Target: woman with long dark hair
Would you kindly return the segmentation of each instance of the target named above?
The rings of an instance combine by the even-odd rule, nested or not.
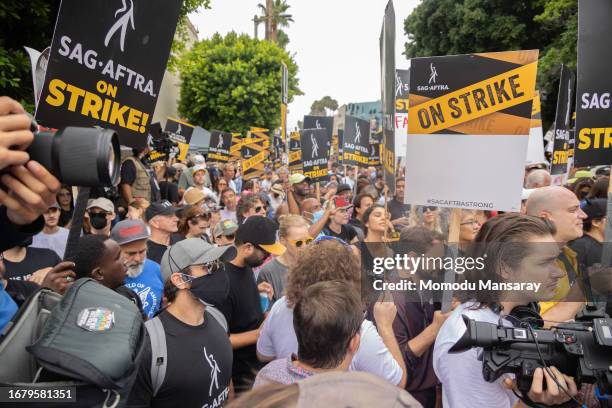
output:
[[[57,195],[57,201],[60,207],[60,215],[58,225],[66,228],[70,228],[71,222],[72,217],[74,209],[74,202],[71,187],[66,185],[62,185]]]

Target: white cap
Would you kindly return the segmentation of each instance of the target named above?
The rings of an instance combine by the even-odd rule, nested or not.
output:
[[[205,158],[200,154],[196,154],[195,156],[194,154],[193,160],[194,164],[198,165],[199,164],[205,165]]]

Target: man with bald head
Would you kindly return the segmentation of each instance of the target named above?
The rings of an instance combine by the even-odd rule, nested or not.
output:
[[[541,169],[536,169],[528,173],[525,180],[525,189],[532,189],[550,186],[552,181],[551,175],[547,170]]]
[[[310,224],[309,233],[311,237],[317,237],[325,226],[330,217],[332,209],[332,205],[326,205],[324,210],[319,200],[313,197],[303,199],[301,207],[302,209],[301,214]]]
[[[561,252],[557,261],[560,268],[566,272],[565,276],[558,281],[554,302],[540,302],[541,314],[545,320],[554,321],[566,321],[572,319],[583,305],[583,301],[575,302],[584,299],[579,283],[581,276],[575,252],[568,247],[567,243],[583,236],[583,221],[587,216],[582,210],[575,194],[566,188],[557,186],[541,187],[532,192],[526,204],[526,214],[548,219],[555,225],[556,229],[555,239],[561,248]]]

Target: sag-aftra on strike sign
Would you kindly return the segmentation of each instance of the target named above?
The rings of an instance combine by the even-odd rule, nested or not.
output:
[[[406,154],[406,199],[407,203],[459,208],[516,211],[520,209],[521,190],[529,136],[537,66],[538,50],[420,58],[411,60],[408,131]]]
[[[35,118],[44,126],[56,128],[67,126],[99,126],[117,131],[121,144],[136,147],[144,146],[170,50],[182,1],[178,0],[91,0],[84,2],[77,0],[62,0],[54,33],[44,85]]]

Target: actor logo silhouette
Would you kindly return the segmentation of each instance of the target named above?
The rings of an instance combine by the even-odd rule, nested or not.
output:
[[[216,148],[219,149],[223,148],[224,144],[223,134],[219,134],[219,140],[217,144]]]
[[[401,95],[403,88],[403,82],[401,78],[397,72],[396,73],[395,80],[396,84],[395,91],[395,96],[397,97]]]
[[[430,71],[429,84],[435,84],[437,79],[438,74],[435,66],[434,66],[432,62],[430,65]]]
[[[315,158],[318,157],[318,144],[314,134],[311,134],[312,149],[311,154],[311,158]]]
[[[211,380],[209,390],[209,397],[212,396],[213,386],[218,390],[219,389],[218,378],[218,374],[221,372],[215,359],[212,353],[208,354],[206,349],[207,348],[203,347],[204,356],[211,370],[211,375],[210,373]]]
[[[107,48],[110,41],[116,32],[120,31],[120,48],[123,53],[127,28],[129,23],[134,31],[135,30],[133,8],[133,0],[122,0],[122,7],[118,9],[115,13],[115,17],[120,16],[108,31],[104,40],[104,44]],[[126,1],[129,5],[129,8],[126,3]]]
[[[359,144],[360,143],[361,133],[360,128],[358,123],[355,123],[356,132],[355,135],[353,143],[355,144]]]
[[[321,129],[321,126],[319,121],[317,118],[316,123],[316,127],[317,129]]]
[[[179,122],[178,127],[176,133],[177,134],[181,134],[182,130],[181,124]]]

